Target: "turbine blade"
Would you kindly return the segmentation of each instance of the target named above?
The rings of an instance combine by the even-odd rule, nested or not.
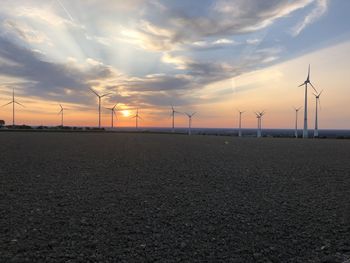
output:
[[[99,94],[97,94],[92,88],[88,88],[97,96],[100,97]]]
[[[109,95],[113,93],[110,92],[105,94],[104,94],[100,96],[101,98]]]
[[[20,103],[16,101],[13,102],[23,107],[26,107]]]
[[[309,83],[316,93],[318,93],[317,89],[315,88],[311,82],[309,82]]]
[[[299,87],[300,87],[306,84],[304,83],[298,86]]]
[[[307,80],[311,79],[310,78],[310,63],[308,69],[308,73]]]
[[[322,89],[321,92],[317,95],[320,97],[323,91]]]
[[[2,107],[6,106],[13,103],[12,101],[8,103],[1,106]]]

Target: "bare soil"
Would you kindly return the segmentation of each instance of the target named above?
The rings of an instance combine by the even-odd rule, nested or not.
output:
[[[316,140],[257,138],[243,138],[155,134],[63,133],[21,133],[1,132],[0,137],[0,262],[220,262],[349,262],[350,256],[350,140]]]

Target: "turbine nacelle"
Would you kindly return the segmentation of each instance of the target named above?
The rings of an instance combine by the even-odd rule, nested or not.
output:
[[[197,112],[193,112],[192,114],[185,112],[184,114],[188,116],[188,118],[192,118],[196,113]]]
[[[309,83],[313,89],[317,94],[318,91],[317,90],[311,82],[310,79],[310,65],[309,65],[307,78],[303,83],[298,86],[299,87],[304,86],[304,84],[306,88]]]

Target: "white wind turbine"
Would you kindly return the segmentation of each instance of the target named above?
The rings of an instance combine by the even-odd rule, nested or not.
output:
[[[320,97],[323,91],[323,89],[321,92],[317,94],[318,93],[314,93],[315,99],[316,99],[316,103],[315,107],[316,105],[315,116],[315,121],[314,138],[315,138],[319,137],[318,126],[318,108],[320,105]]]
[[[307,79],[300,85],[298,87],[305,85],[305,94],[304,117],[304,125],[303,134],[303,138],[308,138],[308,117],[307,100],[307,92],[308,84],[310,84],[313,89],[317,92],[317,91],[310,81],[310,66],[309,64]]]
[[[59,105],[61,109],[58,114],[61,114],[61,125],[63,128],[64,124],[64,110],[66,110],[65,107],[64,109],[60,103]]]
[[[298,137],[298,116],[299,110],[303,107],[295,108],[297,107],[293,107],[295,111],[295,128],[294,135],[297,139]]]
[[[258,122],[257,133],[257,138],[260,138],[262,135],[262,117],[264,116],[265,112],[266,111],[261,111],[263,112],[255,112]]]
[[[136,114],[132,117],[130,118],[135,118],[136,123],[135,124],[136,129],[138,129],[138,119],[141,119],[142,120],[141,116],[139,114],[139,110],[137,107]]]
[[[101,95],[100,95],[91,88],[89,89],[98,97],[99,107],[98,106],[99,116],[98,127],[101,128],[101,98],[105,97],[106,96],[111,94],[112,93],[108,93]]]
[[[15,126],[15,104],[17,104],[23,107],[25,107],[22,104],[15,100],[15,93],[13,88],[12,99],[13,100],[8,103],[2,106],[2,107],[6,106],[10,104],[12,104],[12,114],[13,126]]]
[[[185,112],[184,114],[187,115],[187,116],[189,120],[189,122],[188,135],[191,135],[192,121],[192,117],[197,113],[195,112],[194,112],[191,114]]]
[[[175,114],[177,113],[181,113],[177,111],[174,109],[174,106],[171,106],[172,112],[171,114],[172,118],[172,131],[174,134],[175,130]]]
[[[245,112],[243,111],[238,110],[239,114],[239,127],[238,136],[241,137],[242,137],[242,124],[241,126],[242,122],[242,114]]]
[[[117,112],[116,106],[119,104],[115,104],[112,108],[105,108],[111,111],[111,127],[113,130],[114,126],[114,115],[117,121],[117,117],[116,110]]]

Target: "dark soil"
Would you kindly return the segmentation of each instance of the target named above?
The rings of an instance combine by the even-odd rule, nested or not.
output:
[[[13,133],[0,133],[0,262],[230,262],[346,262],[350,257],[350,141],[334,140],[269,139],[147,134],[117,134]]]

